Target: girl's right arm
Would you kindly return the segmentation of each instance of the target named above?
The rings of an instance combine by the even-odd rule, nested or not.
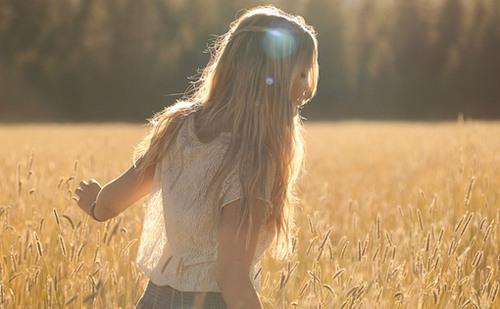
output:
[[[250,237],[250,243],[247,251],[245,248],[245,241],[248,230],[248,222],[243,225],[239,236],[236,236],[237,224],[240,208],[240,199],[223,206],[218,236],[218,248],[216,266],[216,280],[222,292],[224,300],[230,309],[261,309],[262,305],[260,301],[257,293],[250,279],[249,273],[251,262],[255,253],[259,228],[264,217],[265,203],[259,200],[256,203],[256,207],[252,217],[254,224],[254,228]]]

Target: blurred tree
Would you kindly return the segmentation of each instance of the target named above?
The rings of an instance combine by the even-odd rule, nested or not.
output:
[[[331,117],[338,117],[344,115],[349,112],[349,105],[344,104],[348,100],[349,84],[349,76],[344,55],[346,41],[344,37],[344,32],[343,1],[338,0],[322,1],[310,0],[304,5],[303,12],[295,12],[298,14],[303,14],[307,22],[315,27],[317,33],[319,53],[320,73],[317,96],[310,104],[305,107],[304,112],[307,119],[309,114],[313,117],[319,118],[321,114]]]
[[[153,0],[149,1],[117,0],[102,1],[88,0],[0,0],[0,121],[39,120],[143,120],[181,96],[208,61],[207,45],[217,36],[227,31],[229,24],[247,8],[270,2],[241,0]],[[495,0],[481,0],[469,2],[451,0],[357,1],[325,0],[270,1],[284,10],[301,15],[317,29],[319,44],[320,77],[317,98],[303,110],[306,118],[376,118],[435,119],[454,118],[461,112],[467,116],[491,118],[500,116],[500,89],[499,85],[500,59],[500,3]]]

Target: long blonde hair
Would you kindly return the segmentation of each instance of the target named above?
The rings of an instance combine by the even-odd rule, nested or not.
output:
[[[294,236],[294,207],[300,202],[296,192],[296,184],[304,164],[304,147],[302,119],[299,111],[316,93],[318,78],[318,57],[316,33],[313,27],[307,25],[302,17],[289,14],[271,5],[265,5],[247,10],[231,23],[228,32],[216,38],[214,44],[210,45],[211,58],[198,80],[192,83],[185,96],[149,119],[150,131],[134,150],[134,163],[139,169],[142,178],[147,168],[158,163],[169,149],[188,114],[199,111],[200,122],[208,125],[205,129],[220,133],[226,127],[231,133],[231,139],[221,165],[210,182],[208,191],[215,190],[215,197],[219,197],[224,180],[233,168],[238,168],[242,193],[238,233],[246,219],[252,229],[251,215],[254,203],[271,170],[274,181],[272,185],[271,202],[267,210],[265,224],[271,224],[277,232],[276,245],[271,252],[276,259],[287,259],[292,252],[291,240]],[[292,74],[298,65],[306,65],[309,89],[298,101],[292,101],[291,96],[293,83]],[[215,211],[218,219],[220,211]]]

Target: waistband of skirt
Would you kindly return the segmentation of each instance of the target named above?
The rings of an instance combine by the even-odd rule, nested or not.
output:
[[[167,291],[174,292],[177,294],[197,294],[218,295],[222,295],[222,293],[221,292],[207,291],[182,291],[175,288],[169,285],[161,285],[161,286],[156,284],[150,280],[148,282],[148,286],[150,289],[161,290]]]

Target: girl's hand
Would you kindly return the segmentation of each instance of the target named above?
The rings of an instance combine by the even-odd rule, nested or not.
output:
[[[79,207],[85,212],[89,215],[92,216],[90,212],[91,210],[90,208],[93,202],[96,201],[98,193],[99,193],[102,187],[95,179],[91,179],[88,181],[80,181],[79,186],[75,190],[75,194],[79,197],[77,201]]]

